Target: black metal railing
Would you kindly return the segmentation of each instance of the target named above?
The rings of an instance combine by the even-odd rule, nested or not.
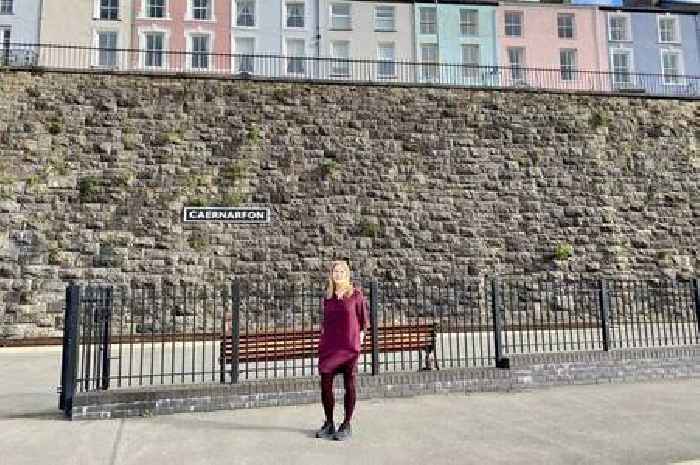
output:
[[[148,73],[179,73],[215,75],[241,79],[253,78],[382,84],[419,84],[433,86],[475,87],[625,94],[700,98],[700,76],[567,69],[547,69],[489,65],[481,66],[447,63],[343,59],[326,57],[286,56],[267,54],[231,54],[161,50],[113,49],[69,45],[13,43],[0,50],[0,66],[27,68],[39,67],[71,70],[132,71]]]
[[[596,280],[562,281],[504,278],[489,278],[437,284],[367,281],[362,282],[371,324],[358,365],[361,374],[486,366],[508,367],[507,358],[517,354],[691,345],[700,344],[700,293],[697,279],[690,281],[637,280]],[[107,286],[69,286],[67,291],[62,378],[61,406],[70,405],[73,392],[148,385],[236,382],[241,380],[317,376],[317,345],[322,316],[321,301],[324,291],[319,285],[236,281],[221,286],[195,285],[136,287]]]

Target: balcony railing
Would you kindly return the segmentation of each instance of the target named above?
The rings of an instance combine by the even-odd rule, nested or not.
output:
[[[611,72],[578,70],[570,68],[550,69],[498,66],[479,66],[448,63],[346,59],[322,57],[288,56],[265,54],[232,54],[133,49],[113,49],[51,44],[10,44],[0,49],[0,66],[16,68],[44,68],[74,70],[90,70],[107,72],[184,73],[212,75],[241,79],[271,79],[383,84],[396,84],[490,88],[505,88],[573,92],[627,94],[692,98],[700,98],[700,76],[638,73],[617,71]]]

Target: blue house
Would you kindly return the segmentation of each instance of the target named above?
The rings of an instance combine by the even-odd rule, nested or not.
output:
[[[606,11],[610,71],[612,75],[612,87],[619,89],[633,89],[653,93],[684,95],[700,95],[699,81],[685,76],[700,76],[700,56],[698,44],[698,17],[697,8],[676,7],[665,4],[663,8],[656,7],[600,7]]]
[[[421,66],[419,80],[426,82],[439,82],[443,84],[466,85],[496,85],[496,76],[490,67],[497,65],[496,30],[496,2],[482,1],[462,2],[451,0],[415,3],[415,40],[416,60],[422,63],[443,63],[439,66],[428,64]]]

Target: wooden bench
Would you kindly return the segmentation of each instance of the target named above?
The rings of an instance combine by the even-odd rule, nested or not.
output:
[[[310,329],[308,330],[280,331],[261,332],[252,334],[241,334],[239,341],[239,363],[264,362],[298,359],[317,357],[320,329]],[[437,323],[426,324],[382,326],[378,327],[378,352],[382,353],[410,351],[419,351],[419,369],[431,370],[430,358],[432,357],[435,369],[439,370],[437,359],[435,355],[437,332]],[[225,374],[230,371],[233,348],[230,323],[227,323],[225,336],[221,339],[219,360],[221,371],[221,382],[225,381]],[[365,338],[362,345],[361,353],[372,353],[371,328],[365,332]],[[425,352],[425,362],[423,367],[422,359]]]

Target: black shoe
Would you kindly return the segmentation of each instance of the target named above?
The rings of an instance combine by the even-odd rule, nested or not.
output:
[[[338,430],[333,436],[333,440],[341,441],[352,438],[352,429],[350,423],[343,422],[338,429]]]
[[[321,428],[321,429],[316,432],[316,438],[320,438],[329,439],[333,437],[336,431],[333,422],[326,421]]]

